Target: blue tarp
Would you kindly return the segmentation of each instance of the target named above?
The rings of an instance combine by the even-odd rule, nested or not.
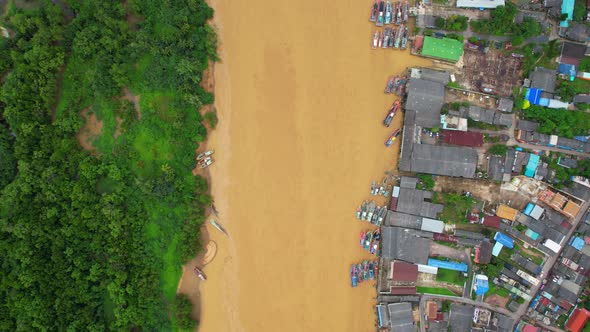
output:
[[[539,156],[534,154],[530,154],[530,156],[524,175],[528,177],[534,177],[540,158]]]
[[[579,251],[581,251],[585,243],[585,242],[582,238],[578,237],[574,237],[571,241],[570,245]]]
[[[582,142],[588,142],[589,140],[589,136],[574,136],[574,139]]]
[[[524,211],[524,214],[528,216],[530,216],[535,207],[535,204],[531,203],[528,203]]]
[[[489,289],[489,285],[488,280],[479,276],[476,276],[475,285],[475,291],[476,295],[484,295]]]
[[[458,271],[463,272],[467,272],[468,268],[468,267],[465,263],[461,262],[462,263],[450,261],[444,261],[430,258],[429,260],[428,258],[428,265],[431,266],[446,269]]]
[[[496,232],[496,233],[493,239],[500,243],[504,246],[509,247],[507,248],[511,249],[515,246],[514,245],[513,239],[506,235],[500,232]]]
[[[540,100],[542,91],[541,89],[534,88],[532,89],[527,89],[525,96],[525,99],[529,101],[530,103],[534,105],[538,105]]]
[[[564,75],[569,76],[569,80],[572,81],[575,79],[577,73],[575,65],[567,64],[560,63],[558,67],[558,71],[559,73]]]

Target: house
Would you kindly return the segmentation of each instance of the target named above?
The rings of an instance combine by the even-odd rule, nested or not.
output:
[[[498,229],[500,228],[501,220],[501,218],[497,216],[485,216],[483,219],[482,223],[484,226]]]
[[[574,104],[581,103],[589,103],[590,105],[590,95],[586,94],[579,94],[573,97],[575,98],[573,100]]]
[[[549,69],[542,67],[536,67],[534,71],[530,75],[531,85],[531,89],[537,89],[541,90],[545,92],[553,93],[555,92],[556,76],[556,70]]]
[[[557,164],[563,167],[570,168],[577,168],[577,166],[578,164],[576,159],[568,158],[562,158],[560,157]]]
[[[408,332],[414,332],[415,330],[412,312],[412,305],[408,302],[403,302],[399,303],[392,303],[388,304],[388,308],[391,327],[391,331]]]
[[[432,29],[437,28],[436,25],[436,17],[432,15],[417,15],[416,20],[416,26],[420,28],[430,28]]]
[[[410,73],[410,78],[422,79],[434,82],[440,83],[446,86],[450,80],[450,73],[446,71],[429,68],[411,68]]]
[[[590,27],[586,26],[585,24],[574,22],[572,22],[572,23],[566,31],[565,36],[567,38],[574,41],[581,42],[586,42],[589,40],[590,36]]]
[[[493,247],[492,243],[488,240],[483,240],[476,248],[476,253],[474,261],[478,264],[489,264],[491,260],[492,254],[492,247]]]
[[[566,64],[575,66],[579,66],[580,60],[585,57],[586,45],[569,42],[564,42],[562,49],[561,55],[559,61],[562,64]]]
[[[483,146],[484,141],[484,137],[482,133],[476,132],[462,131],[448,130],[443,131],[443,142],[447,144],[457,145],[471,147],[479,147]]]
[[[402,188],[400,187],[397,207],[397,211],[400,212],[430,218],[435,218],[443,209],[443,205],[428,202],[432,199],[433,192],[416,189]]]
[[[501,218],[506,220],[515,221],[518,214],[518,210],[515,209],[502,204],[498,207],[496,211],[496,215]]]
[[[523,120],[518,120],[517,125],[517,129],[530,132],[534,132],[538,128],[539,124],[535,122],[531,121]]]
[[[400,261],[392,261],[391,264],[391,268],[389,272],[389,279],[393,279],[393,282],[404,283],[414,283],[417,281],[418,273],[418,267],[417,265]]]
[[[426,308],[427,316],[427,317],[429,321],[433,321],[437,319],[438,313],[438,306],[436,302],[431,300],[430,300],[426,302],[427,310]]]
[[[501,97],[498,103],[497,109],[502,112],[508,113],[512,112],[514,104],[512,100],[510,100],[512,99]]]
[[[449,318],[450,330],[454,332],[470,332],[471,330],[473,315],[475,310],[474,306],[456,303],[452,303],[450,307]]]
[[[568,331],[573,332],[581,332],[586,324],[590,316],[590,312],[584,308],[576,308],[571,315],[566,323],[566,327]]]
[[[504,6],[506,1],[502,0],[458,0],[457,3],[457,7],[460,8],[491,9],[495,8],[499,6]]]

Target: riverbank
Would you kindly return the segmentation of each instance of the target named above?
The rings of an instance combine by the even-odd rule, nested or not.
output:
[[[244,3],[216,0],[211,4],[216,11],[216,25],[220,39],[220,60],[215,69],[215,91],[219,125],[209,137],[208,146],[216,149],[216,163],[210,168],[212,193],[223,224],[230,234],[229,239],[215,232],[209,233],[218,246],[217,257],[204,269],[209,279],[200,285],[202,300],[200,331],[270,331],[280,327],[287,331],[373,331],[375,322],[374,306],[376,294],[373,284],[365,283],[354,289],[350,287],[349,264],[372,256],[358,247],[358,233],[368,225],[355,220],[355,208],[369,196],[370,183],[396,167],[399,143],[388,149],[383,144],[393,129],[400,126],[402,118],[399,114],[389,130],[380,124],[394,98],[382,93],[388,76],[401,73],[410,65],[428,65],[430,61],[409,55],[409,51],[370,50],[373,27],[367,20],[371,3],[348,2],[337,6],[306,0],[302,2],[270,3],[259,0]]]

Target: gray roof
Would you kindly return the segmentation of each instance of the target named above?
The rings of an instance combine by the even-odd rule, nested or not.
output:
[[[504,173],[508,174],[512,173],[512,167],[514,166],[515,158],[516,160],[515,150],[509,149],[506,153],[506,157],[505,164]]]
[[[524,257],[517,253],[514,253],[511,258],[515,263],[519,265],[526,270],[532,273],[532,274],[536,274],[538,270],[539,272],[540,270],[540,266],[534,263],[530,260]]]
[[[496,112],[494,112],[494,117],[493,124],[502,126],[506,126],[508,127],[512,125],[512,122],[513,118],[511,114],[507,114]]]
[[[418,236],[422,233],[409,229],[405,229],[397,227],[390,227],[386,226],[382,228],[382,257],[388,259],[396,259],[404,261],[427,265],[428,257],[432,240]]]
[[[499,101],[497,109],[503,112],[512,112],[514,104],[512,100],[508,98],[501,98]]]
[[[469,231],[460,230],[456,230],[455,232],[455,236],[459,237],[463,237],[468,238],[479,240],[483,240],[485,237],[483,234]]]
[[[421,229],[422,221],[422,217],[415,216],[409,214],[392,211],[388,211],[384,221],[384,225],[389,226],[393,226],[405,228]]]
[[[556,72],[555,70],[549,69],[542,67],[536,67],[534,71],[530,74],[531,84],[531,88],[537,88],[548,92],[555,93]]]
[[[390,325],[389,312],[386,304],[378,304],[377,306],[377,310],[381,318],[381,323],[380,327],[389,327]]]
[[[416,20],[416,26],[422,28],[435,28],[436,26],[435,21],[436,23],[436,17],[432,15],[417,15]]]
[[[578,151],[582,151],[582,152],[586,150],[588,143],[572,139],[562,137],[558,137],[557,144],[560,147],[567,147],[574,150]]]
[[[452,303],[450,309],[450,316],[449,318],[451,330],[454,332],[471,332],[472,321],[474,312],[474,306],[455,303]]]
[[[567,30],[565,36],[566,34],[566,38],[576,41],[581,42],[587,42],[589,38],[590,34],[590,28],[583,24],[575,22],[570,21],[570,26]]]
[[[488,170],[487,170],[489,178],[495,181],[501,181],[503,178],[503,174],[505,170],[504,167],[504,161],[505,157],[503,157],[492,155],[489,160],[488,163]]]
[[[578,163],[577,164],[577,160],[569,158],[560,158],[558,162],[558,165],[569,168],[576,168]]]
[[[398,200],[397,211],[410,214],[431,218],[436,218],[437,214],[443,211],[443,205],[439,204],[435,204],[425,201],[432,198],[432,192],[416,189],[400,188],[400,191]]]
[[[561,287],[562,287],[573,293],[578,294],[581,290],[581,286],[577,284],[572,281],[568,280],[563,280],[562,284],[561,282]]]
[[[564,188],[564,190],[574,196],[586,201],[590,201],[590,188],[589,188],[585,186],[574,182],[574,183],[569,187]]]
[[[412,68],[411,73],[412,78],[422,79],[434,82],[440,83],[446,86],[450,79],[450,73],[446,71],[432,69],[430,68]]]
[[[475,149],[464,147],[440,146],[421,144],[414,144],[410,163],[412,172],[424,173],[459,177],[470,178],[474,177],[478,159],[478,155]]]
[[[513,327],[515,323],[514,319],[504,315],[496,313],[494,318],[497,318],[497,322],[498,332],[508,332],[513,330]]]
[[[408,110],[412,110],[416,111],[416,124],[423,127],[431,128],[440,126],[440,111],[442,107],[444,98],[444,85],[440,83],[421,79],[411,79],[408,84],[408,95],[405,107]]]
[[[573,102],[576,103],[590,103],[590,95],[586,94],[579,94],[575,96],[574,95]]]
[[[499,6],[504,6],[506,1],[502,0],[457,0],[457,7],[472,8],[495,8]]]
[[[421,134],[420,130],[415,123],[416,111],[406,110],[404,117],[404,123],[400,155],[398,165],[399,169],[405,171],[411,171],[411,156],[413,148],[415,137]]]
[[[468,115],[472,120],[486,123],[491,124],[495,123],[494,122],[494,116],[496,112],[492,110],[483,108],[478,106],[471,105],[468,109]]]
[[[417,178],[413,177],[402,176],[400,181],[400,185],[398,185],[402,188],[406,188],[415,189],[417,184],[418,180]]]
[[[412,332],[416,330],[414,325],[412,313],[412,307],[410,303],[406,302],[400,303],[392,303],[388,304],[388,307],[392,331],[407,332]]]

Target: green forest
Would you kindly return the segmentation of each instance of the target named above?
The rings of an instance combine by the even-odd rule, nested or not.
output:
[[[586,135],[590,129],[590,113],[579,111],[569,111],[565,109],[551,109],[536,105],[532,105],[523,111],[523,115],[525,119],[537,122],[539,123],[538,132],[546,134],[552,134],[568,138],[572,138],[577,135]]]
[[[154,0],[130,0],[125,2],[69,0],[67,9],[60,1],[8,1],[0,19],[10,33],[9,38],[0,38],[0,68],[3,78],[0,93],[0,271],[0,331],[67,330],[71,331],[138,330],[151,331],[190,330],[197,323],[190,319],[191,302],[175,293],[182,271],[180,266],[199,250],[198,238],[205,207],[211,203],[206,180],[191,173],[196,164],[193,154],[208,133],[199,111],[202,106],[213,102],[213,96],[198,85],[210,60],[216,60],[216,35],[207,22],[214,14],[203,0],[158,1]],[[88,136],[93,148],[84,150],[77,139],[86,121],[82,114],[95,116],[102,126],[98,132]],[[126,95],[136,96],[138,103],[133,103]]]

